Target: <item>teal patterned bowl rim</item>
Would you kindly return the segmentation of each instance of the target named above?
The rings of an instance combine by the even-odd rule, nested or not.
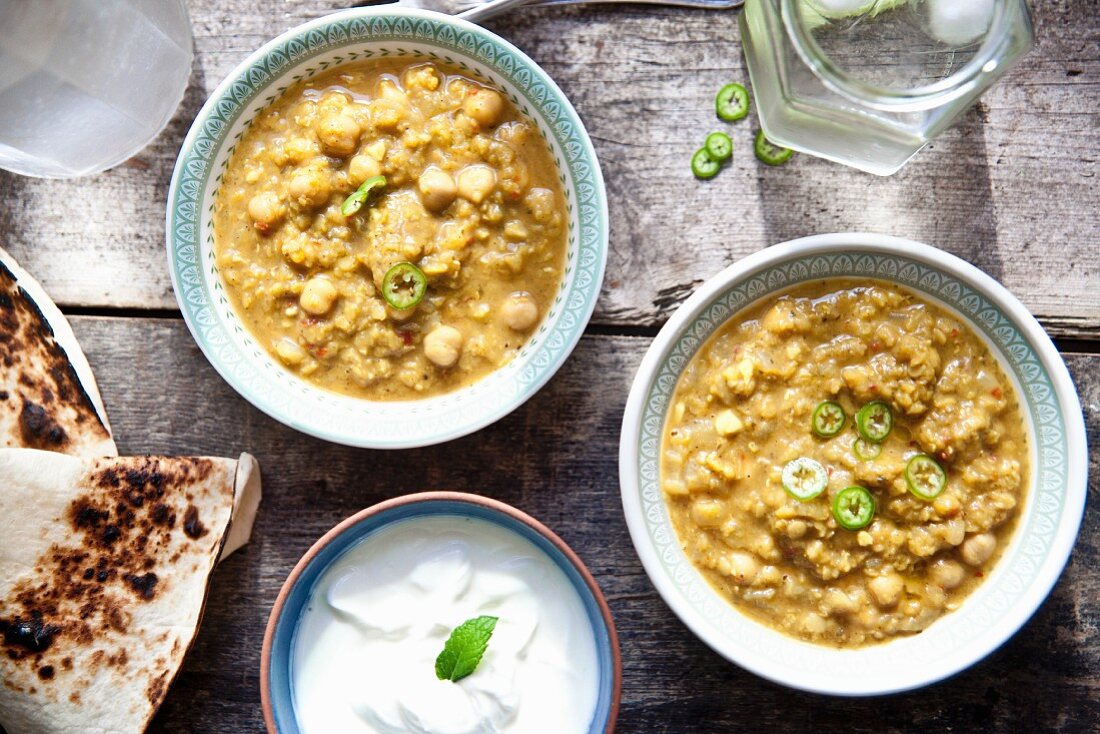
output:
[[[844,233],[812,236],[773,246],[742,260],[705,282],[674,314],[647,351],[632,386],[623,421],[619,459],[622,502],[632,541],[652,582],[673,611],[700,638],[722,656],[767,679],[799,689],[834,695],[876,695],[913,689],[946,678],[977,662],[1009,639],[1035,612],[1060,576],[1074,544],[1084,508],[1087,486],[1087,452],[1083,417],[1076,392],[1064,362],[1042,328],[1021,303],[996,281],[957,257],[924,244],[885,235]],[[1014,382],[1024,408],[1031,445],[1032,478],[1014,537],[988,578],[958,608],[918,635],[856,650],[838,650],[790,638],[746,617],[720,597],[687,559],[672,526],[659,482],[659,454],[668,405],[683,368],[710,336],[733,315],[759,299],[801,282],[830,277],[862,277],[898,283],[927,297],[963,317],[988,344]]]
[[[256,407],[290,427],[333,442],[369,448],[407,448],[438,443],[471,433],[507,415],[538,391],[562,365],[577,344],[592,313],[602,285],[608,249],[608,215],[606,195],[598,160],[579,116],[559,88],[537,64],[508,42],[484,29],[460,19],[428,11],[386,6],[342,11],[302,24],[271,40],[242,62],[214,91],[197,116],[178,156],[169,191],[166,224],[167,253],[173,286],[183,317],[202,352],[227,382]],[[311,385],[280,366],[244,327],[228,300],[214,260],[211,219],[214,197],[229,157],[251,120],[290,84],[342,63],[367,58],[397,56],[441,60],[495,85],[539,128],[556,162],[568,209],[569,234],[563,280],[542,324],[510,363],[471,385],[441,396],[405,402],[376,402],[340,395]]]

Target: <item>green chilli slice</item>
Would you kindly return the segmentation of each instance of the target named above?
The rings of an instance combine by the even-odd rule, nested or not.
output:
[[[822,438],[830,438],[840,433],[846,423],[847,417],[843,407],[835,401],[824,401],[819,404],[812,413],[811,424],[813,433]]]
[[[880,443],[886,439],[892,429],[893,423],[892,411],[887,403],[877,399],[861,407],[856,416],[856,427],[859,434],[864,440],[874,443]]]
[[[843,528],[849,530],[859,530],[869,525],[874,516],[876,507],[874,498],[868,490],[855,484],[846,488],[837,493],[832,504],[832,513],[837,523]]]
[[[929,501],[934,499],[944,491],[947,481],[947,475],[945,470],[937,461],[927,454],[918,454],[908,460],[905,470],[905,477],[910,493],[922,500]]]
[[[785,465],[782,471],[781,479],[784,490],[797,500],[805,502],[815,498],[825,491],[828,485],[828,474],[825,468],[817,461],[808,457],[798,457]]]

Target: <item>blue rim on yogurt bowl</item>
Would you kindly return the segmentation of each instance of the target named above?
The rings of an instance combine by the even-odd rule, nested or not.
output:
[[[608,250],[608,210],[604,183],[592,143],[577,112],[547,73],[515,46],[491,32],[467,21],[435,12],[389,5],[340,11],[297,26],[264,44],[224,79],[200,110],[181,148],[169,188],[166,223],[168,265],[176,298],[186,323],[201,351],[224,379],[255,407],[294,429],[335,443],[368,448],[411,448],[449,441],[487,426],[519,407],[548,381],[574,350],[591,316],[602,285]],[[293,83],[349,61],[395,56],[442,61],[493,84],[539,129],[555,161],[565,197],[568,233],[562,280],[543,320],[513,359],[480,380],[448,393],[419,400],[380,402],[339,394],[308,383],[279,364],[245,327],[229,300],[213,254],[213,216],[215,196],[233,151],[250,123]]]
[[[351,562],[354,569],[356,549],[365,548],[371,539],[384,539],[405,528],[415,528],[416,522],[451,518],[461,522],[485,522],[514,537],[521,547],[532,547],[550,562],[550,567],[559,571],[569,589],[576,592],[579,610],[593,638],[596,689],[590,723],[583,734],[608,734],[614,731],[619,706],[621,683],[621,664],[618,640],[610,610],[596,582],[576,554],[554,533],[530,516],[506,504],[477,495],[453,492],[427,492],[407,495],[379,503],[348,518],[320,538],[300,560],[283,585],[272,610],[265,633],[261,661],[261,697],[266,727],[273,734],[311,734],[302,727],[296,690],[296,650],[303,637],[303,629],[315,607],[311,605],[334,569],[341,575]],[[344,581],[340,576],[326,589]]]

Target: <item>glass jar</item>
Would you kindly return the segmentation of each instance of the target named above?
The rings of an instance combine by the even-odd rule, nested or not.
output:
[[[747,0],[740,18],[741,36],[761,125],[768,139],[778,144],[879,175],[893,174],[927,143],[948,127],[989,87],[1029,50],[1035,38],[1025,0]]]

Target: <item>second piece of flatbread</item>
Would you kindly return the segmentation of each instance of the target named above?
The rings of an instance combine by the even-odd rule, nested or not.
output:
[[[0,572],[0,725],[13,734],[68,734],[72,732],[135,734],[143,731],[163,700],[196,634],[216,560],[248,541],[261,493],[259,472],[254,458],[244,453],[239,460],[205,457],[136,457],[81,459],[38,450],[0,449]]]
[[[0,447],[41,449],[85,457],[116,456],[118,452],[112,437],[104,406],[89,365],[79,346],[68,322],[40,285],[15,262],[8,253],[0,248]]]

